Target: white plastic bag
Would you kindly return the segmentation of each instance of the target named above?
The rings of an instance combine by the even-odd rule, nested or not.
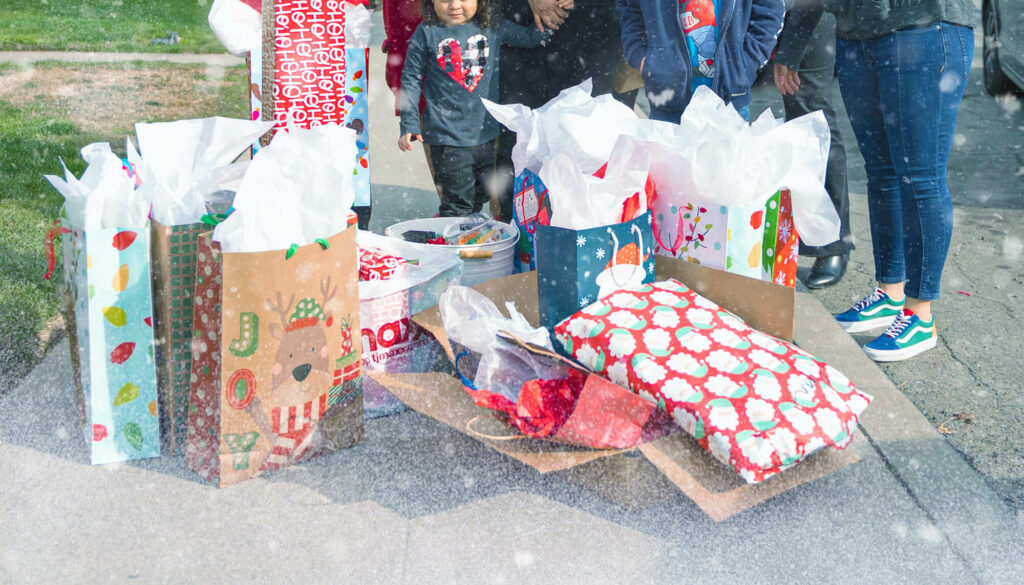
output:
[[[392,277],[384,280],[359,281],[359,299],[369,299],[381,297],[424,284],[442,273],[462,266],[463,262],[459,255],[447,249],[411,244],[397,238],[384,236],[361,230],[357,234],[357,241],[360,247],[375,249],[413,262],[399,265]],[[437,303],[440,295],[420,299],[412,309],[413,314]],[[461,267],[457,272],[461,275]]]
[[[553,350],[549,333],[545,328],[532,326],[522,314],[517,311],[513,302],[506,302],[506,308],[510,317],[504,316],[491,300],[482,294],[468,287],[460,286],[450,286],[441,297],[438,305],[447,336],[454,341],[477,353],[483,353],[495,340],[499,332],[503,331],[514,335],[527,342]]]
[[[251,162],[234,199],[234,212],[214,229],[213,239],[220,242],[223,252],[253,252],[288,249],[292,244],[303,246],[338,233],[347,227],[347,218],[354,200],[352,180],[356,149],[356,133],[352,130],[331,122],[308,130],[294,127],[277,132],[270,144],[259,151]]]
[[[532,379],[565,379],[569,370],[564,364],[534,355],[524,349],[504,341],[497,336],[501,332],[509,333],[524,341],[553,350],[548,331],[541,327],[534,328],[516,309],[513,302],[505,303],[510,317],[505,317],[490,299],[471,288],[460,286],[450,286],[440,299],[439,308],[447,336],[453,341],[480,355],[479,363],[475,372],[473,382],[474,387],[503,395],[511,401],[516,403],[523,383]],[[463,369],[459,375],[469,375]]]

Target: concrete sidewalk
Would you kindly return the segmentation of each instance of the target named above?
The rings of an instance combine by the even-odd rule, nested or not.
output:
[[[460,583],[608,583],[903,584],[1024,583],[1020,554],[1024,550],[1021,523],[995,493],[842,330],[814,295],[798,293],[798,343],[838,368],[876,399],[863,416],[861,461],[716,524],[641,459],[636,465],[658,490],[649,505],[626,509],[605,500],[564,473],[542,475],[437,422],[413,412],[369,421],[363,444],[222,490],[203,484],[179,456],[106,466],[91,466],[75,408],[67,341],[61,343],[22,384],[0,402],[0,583]],[[371,132],[375,231],[394,221],[433,215],[437,202],[421,152],[399,153],[392,97],[383,84],[383,55],[371,50]]]

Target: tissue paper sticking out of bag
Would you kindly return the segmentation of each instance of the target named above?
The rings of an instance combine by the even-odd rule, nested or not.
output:
[[[259,151],[251,162],[234,199],[234,212],[214,229],[213,239],[219,242],[224,252],[253,252],[288,249],[292,244],[308,245],[320,238],[328,238],[346,229],[348,216],[355,197],[352,181],[356,152],[356,133],[350,129],[331,122],[308,130],[294,127],[277,132],[270,144]]]
[[[215,0],[208,15],[208,22],[212,30],[228,52],[238,57],[245,57],[246,53],[261,50],[261,18],[260,13],[240,0]]]
[[[232,161],[273,126],[273,122],[254,121],[216,117],[158,123],[140,123],[135,126],[142,161],[132,160],[133,149],[129,149],[129,159],[141,174],[143,186],[151,192],[152,218],[165,225],[181,225],[199,222],[205,213],[205,196],[222,189],[244,169],[232,169]]]
[[[603,178],[598,178],[579,168],[574,159],[564,152],[558,152],[540,168],[539,177],[548,190],[552,208],[550,225],[570,229],[581,230],[620,223],[647,212],[646,196],[638,197],[639,208],[632,217],[623,218],[624,206],[627,200],[637,193],[643,194],[648,175],[650,157],[647,151],[627,137],[622,137],[613,149]]]
[[[344,6],[345,17],[345,45],[346,49],[368,48],[370,46],[371,16],[370,10],[365,5],[346,2]]]
[[[591,98],[592,82],[589,78],[579,85],[565,89],[545,105],[535,110],[519,104],[503,105],[483,100],[485,106],[495,119],[517,135],[517,141],[512,153],[513,166],[517,175],[525,169],[538,172],[544,162],[557,152],[567,152],[584,172],[593,173],[608,160],[608,153],[596,152],[591,144],[609,134],[605,125],[612,126],[622,123],[634,123],[638,119],[632,109],[617,101],[609,94]],[[585,129],[579,132],[567,132],[562,126],[562,120],[567,117],[582,117],[592,120]],[[596,125],[593,120],[601,120]]]
[[[112,152],[109,143],[92,143],[82,148],[80,152],[88,166],[80,179],[75,178],[61,160],[65,178],[49,175],[44,176],[65,199],[65,217],[70,223],[87,231],[118,227],[137,228],[144,227],[148,220],[150,205],[145,190],[136,190],[137,183],[134,176],[129,175],[121,159]],[[128,147],[129,154],[134,150],[129,142]]]

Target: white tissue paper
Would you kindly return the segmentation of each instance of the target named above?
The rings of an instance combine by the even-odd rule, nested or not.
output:
[[[246,167],[236,169],[231,163],[257,139],[272,128],[273,122],[257,121],[213,117],[160,123],[140,123],[135,126],[142,161],[132,160],[132,149],[129,149],[129,159],[137,169],[151,198],[153,219],[167,226],[189,224],[199,222],[205,213],[205,197],[236,182]]]
[[[332,122],[307,130],[295,127],[278,131],[269,145],[261,149],[252,160],[235,196],[234,212],[214,228],[213,239],[219,242],[224,252],[255,252],[287,249],[293,244],[303,246],[334,235],[345,229],[354,198],[352,182],[356,149],[356,132]]]
[[[625,201],[636,193],[643,193],[648,174],[650,158],[648,152],[629,137],[620,137],[610,155],[604,178],[598,178],[580,168],[571,156],[562,151],[557,153],[540,168],[539,177],[549,191],[552,210],[550,226],[581,230],[624,222],[623,211]],[[639,214],[646,212],[646,197],[641,196]]]
[[[609,129],[636,123],[637,118],[633,110],[617,101],[609,94],[591,98],[592,82],[589,78],[577,86],[568,88],[543,106],[535,110],[519,104],[502,105],[483,100],[485,106],[495,119],[517,135],[517,141],[512,153],[512,161],[516,175],[526,168],[537,173],[544,162],[557,152],[565,152],[574,158],[577,165],[585,172],[593,173],[608,160],[608,153],[605,148],[618,137],[618,133]],[[589,123],[577,132],[567,132],[563,125],[565,118],[579,118],[590,119]]]
[[[212,30],[228,52],[238,57],[243,57],[251,51],[260,51],[262,46],[261,31],[261,14],[240,0],[215,0],[208,15],[208,22]]]
[[[63,163],[65,179],[47,174],[45,178],[65,197],[65,215],[68,222],[87,231],[119,227],[132,228],[143,228],[147,224],[150,206],[145,191],[136,189],[136,179],[128,175],[120,158],[112,152],[109,143],[92,143],[81,149],[81,155],[88,165],[80,180],[76,179]]]
[[[371,12],[365,5],[359,4],[345,3],[344,7],[345,15],[345,45],[346,49],[353,49],[368,48],[370,45],[370,36]]]

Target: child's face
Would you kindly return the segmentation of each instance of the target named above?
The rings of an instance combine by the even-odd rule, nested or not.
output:
[[[433,0],[433,5],[434,9],[442,23],[449,26],[454,26],[464,24],[472,20],[477,10],[477,0]]]

